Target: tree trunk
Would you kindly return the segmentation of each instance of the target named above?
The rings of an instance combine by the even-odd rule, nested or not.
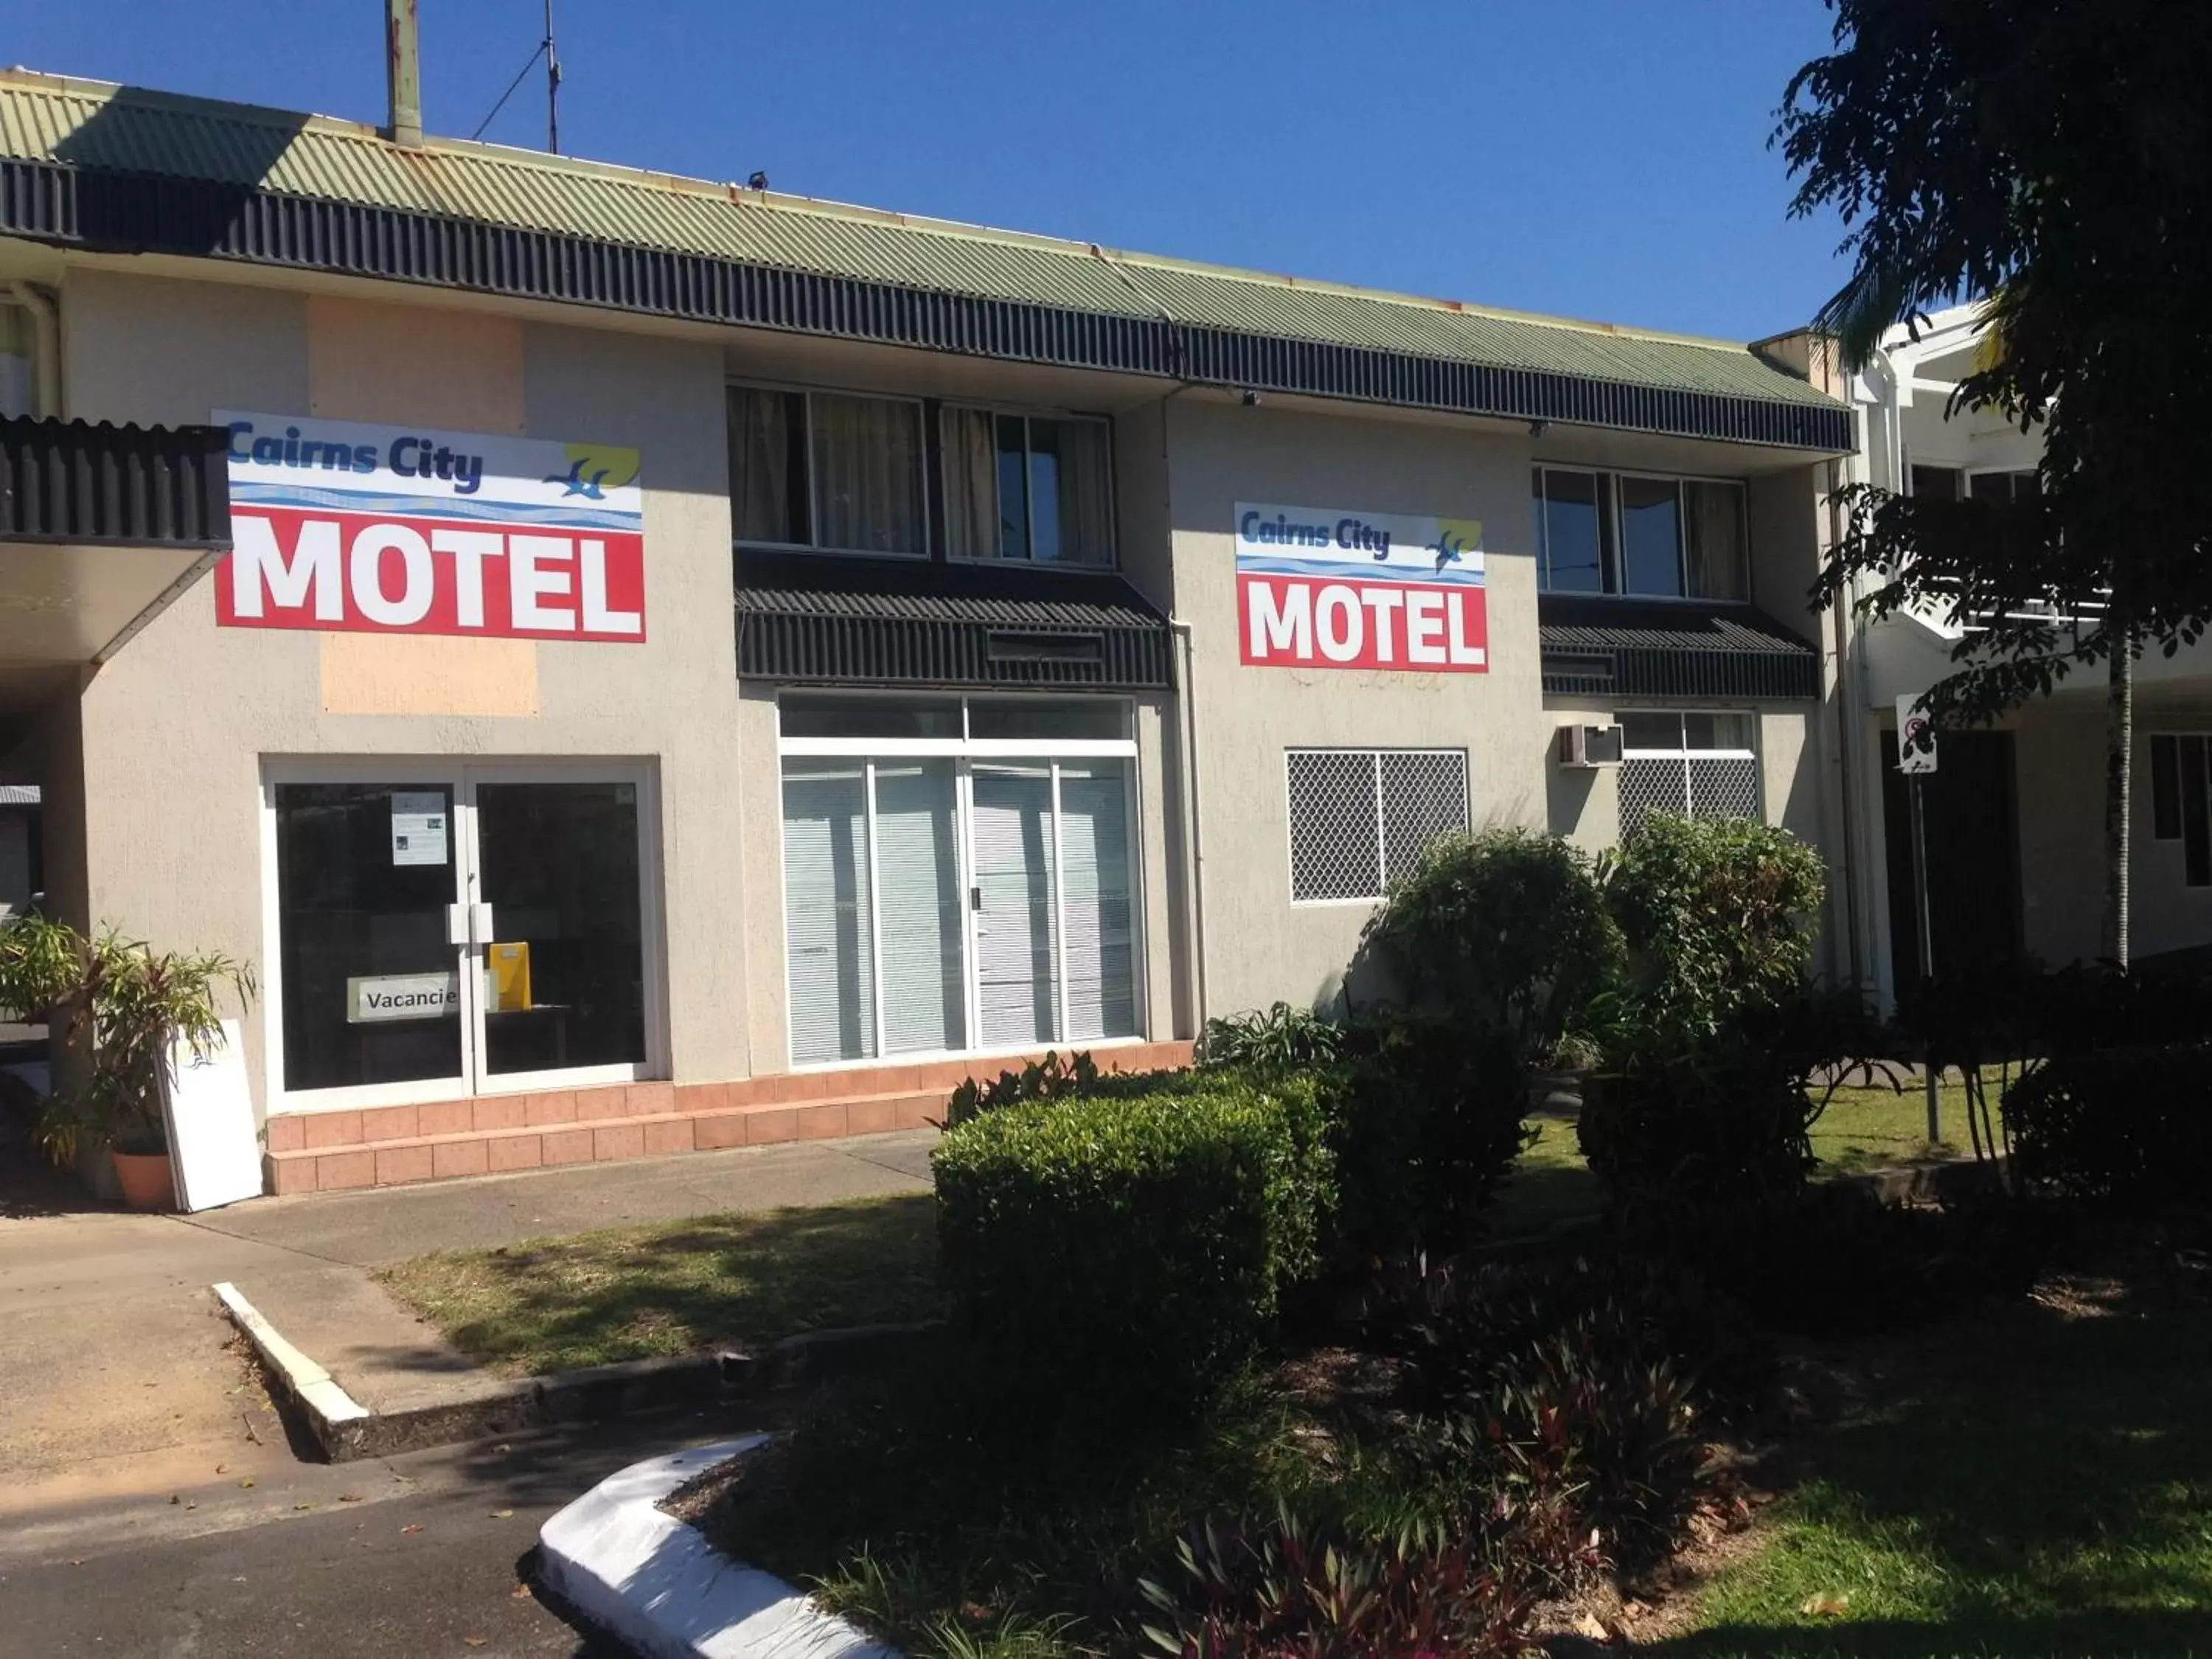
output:
[[[2124,971],[2130,963],[2130,922],[2133,698],[2135,630],[2117,613],[2117,605],[2105,624],[2115,635],[2109,673],[2106,781],[2106,880],[2103,955]]]

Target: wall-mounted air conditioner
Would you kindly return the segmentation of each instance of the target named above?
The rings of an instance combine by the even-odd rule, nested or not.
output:
[[[1558,731],[1558,761],[1564,769],[1591,769],[1620,765],[1623,754],[1623,732],[1620,725],[1574,725],[1560,726]]]

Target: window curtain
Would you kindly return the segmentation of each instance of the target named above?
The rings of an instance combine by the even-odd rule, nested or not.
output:
[[[882,990],[886,1053],[944,1051],[965,1048],[963,952],[964,896],[960,877],[954,767],[950,760],[879,763],[875,769],[878,889],[883,951]]]
[[[784,392],[749,388],[730,390],[729,439],[736,538],[742,543],[804,543],[806,539],[803,503],[793,501],[793,449],[799,434],[793,430],[793,406],[800,401]]]
[[[1033,419],[1030,422],[1033,458],[1033,486],[1039,522],[1037,556],[1067,563],[1098,566],[1110,563],[1111,507],[1108,430],[1102,422]],[[1055,475],[1054,545],[1047,550],[1046,495],[1035,475],[1049,465]]]
[[[792,1060],[799,1065],[871,1058],[875,1053],[873,928],[868,866],[865,769],[832,765],[787,765],[783,782],[785,888]]]
[[[820,517],[816,544],[827,549],[884,553],[919,554],[927,551],[921,483],[921,461],[918,409],[914,405],[889,400],[817,393],[812,398],[814,478]]]
[[[992,416],[988,411],[948,407],[942,411],[947,545],[951,557],[982,560],[997,556],[999,511],[995,446]]]
[[[1688,510],[1689,593],[1696,598],[1737,602],[1747,599],[1744,491],[1734,484],[1692,482],[1685,485]]]

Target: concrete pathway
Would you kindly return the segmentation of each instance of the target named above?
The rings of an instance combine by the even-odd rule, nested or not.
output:
[[[489,1379],[374,1285],[368,1269],[432,1250],[490,1246],[602,1228],[927,1189],[931,1131],[550,1170],[401,1188],[255,1200],[188,1218],[92,1212],[0,1218],[0,1480],[21,1503],[178,1485],[222,1463],[240,1475],[291,1459],[283,1433],[242,1358],[228,1351],[233,1334],[207,1287],[228,1279],[362,1402],[380,1411],[466,1398]]]

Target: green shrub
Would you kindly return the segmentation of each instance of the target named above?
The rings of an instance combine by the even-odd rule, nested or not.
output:
[[[1334,1198],[1330,1160],[1312,1090],[1288,1081],[1263,1089],[1229,1077],[1204,1088],[1012,1106],[977,1117],[948,1133],[933,1153],[943,1282],[957,1322],[999,1350],[1060,1374],[1113,1368],[1155,1379],[1166,1393],[1200,1392],[1249,1353],[1268,1329],[1287,1288],[1311,1274]]]
[[[1198,1060],[1200,1067],[1238,1066],[1262,1072],[1287,1072],[1326,1062],[1336,1057],[1344,1041],[1341,1028],[1322,1015],[1279,1000],[1265,1012],[1253,1011],[1207,1020],[1199,1048]]]
[[[1041,1060],[1030,1060],[1020,1071],[1003,1070],[996,1079],[986,1085],[972,1076],[961,1082],[949,1097],[945,1119],[933,1125],[940,1129],[952,1129],[985,1113],[1018,1103],[1066,1099],[1094,1088],[1101,1076],[1089,1052],[1074,1053],[1064,1062],[1056,1052],[1048,1051]]]
[[[2029,1188],[2088,1201],[2138,1206],[2206,1206],[2212,1189],[2212,1044],[2186,1043],[2119,1048],[2063,1054],[2029,1072],[2003,1098],[2003,1119],[2019,1177]]]
[[[1803,981],[1810,965],[1826,878],[1818,852],[1781,828],[1746,818],[1696,818],[1652,813],[1620,848],[1604,888],[1607,902],[1627,943],[1633,989],[1643,1024],[1690,1035],[1715,1032],[1738,1009],[1784,999]]]
[[[1396,884],[1370,924],[1368,937],[1405,990],[1417,1001],[1442,1007],[1470,1024],[1509,1034],[1522,1057],[1548,1059],[1589,1000],[1612,984],[1620,968],[1623,946],[1588,855],[1560,837],[1519,829],[1495,829],[1475,835],[1446,836],[1425,848],[1413,874]]]
[[[1497,1189],[1528,1141],[1526,1076],[1513,1041],[1499,1032],[1467,1027],[1442,1012],[1384,1011],[1361,1018],[1346,1031],[1338,1063],[1311,1073],[1336,1164],[1338,1254],[1360,1262],[1422,1250],[1447,1255],[1477,1239]]]
[[[1145,1647],[1164,1659],[1513,1659],[1528,1650],[1535,1600],[1466,1540],[1411,1531],[1378,1540],[1338,1525],[1308,1522],[1284,1510],[1264,1524],[1229,1526],[1209,1521],[1180,1541],[1173,1570],[1140,1581],[1145,1607],[1136,1623]]]

